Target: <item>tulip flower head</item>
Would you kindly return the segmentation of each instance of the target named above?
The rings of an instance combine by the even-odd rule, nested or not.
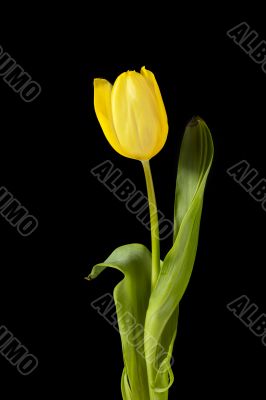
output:
[[[168,128],[167,115],[158,85],[152,72],[142,67],[141,72],[130,71],[120,74],[112,86],[106,79],[94,79],[94,105],[96,114],[103,131],[109,143],[117,152],[126,157],[142,161],[149,160],[159,152],[164,145],[167,138]]]

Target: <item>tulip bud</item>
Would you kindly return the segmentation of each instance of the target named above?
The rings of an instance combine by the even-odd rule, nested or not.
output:
[[[126,157],[142,161],[150,159],[158,153],[164,145],[167,137],[168,127],[167,116],[159,88],[153,73],[143,67],[140,73],[133,71],[129,71],[121,74],[116,80],[113,86],[105,79],[94,79],[94,105],[96,114],[103,131],[109,143],[117,152]]]

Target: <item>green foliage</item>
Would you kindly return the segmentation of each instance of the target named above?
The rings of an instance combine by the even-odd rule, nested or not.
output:
[[[196,255],[205,186],[213,157],[213,146],[211,134],[205,122],[201,118],[197,117],[190,122],[186,128],[181,146],[176,184],[174,226],[174,239],[172,247],[161,264],[161,270],[154,288],[151,292],[151,253],[144,246],[137,244],[132,244],[120,247],[113,252],[104,263],[96,265],[89,276],[92,280],[107,267],[115,268],[124,273],[125,277],[114,289],[114,299],[116,304],[119,327],[121,337],[124,363],[124,369],[121,380],[123,400],[168,400],[168,391],[174,378],[171,366],[171,360],[177,328],[179,304],[188,284],[192,271]]]

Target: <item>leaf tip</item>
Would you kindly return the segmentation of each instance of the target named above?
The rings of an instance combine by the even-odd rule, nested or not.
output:
[[[187,125],[189,127],[194,127],[198,125],[202,120],[202,118],[197,115],[193,116],[192,118]]]

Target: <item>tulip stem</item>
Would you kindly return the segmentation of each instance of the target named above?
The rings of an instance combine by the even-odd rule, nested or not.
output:
[[[150,165],[149,161],[142,161],[146,182],[148,197],[150,216],[151,243],[152,257],[152,275],[151,280],[152,290],[155,286],[159,275],[160,269],[160,249],[159,234],[158,215],[154,188]]]

